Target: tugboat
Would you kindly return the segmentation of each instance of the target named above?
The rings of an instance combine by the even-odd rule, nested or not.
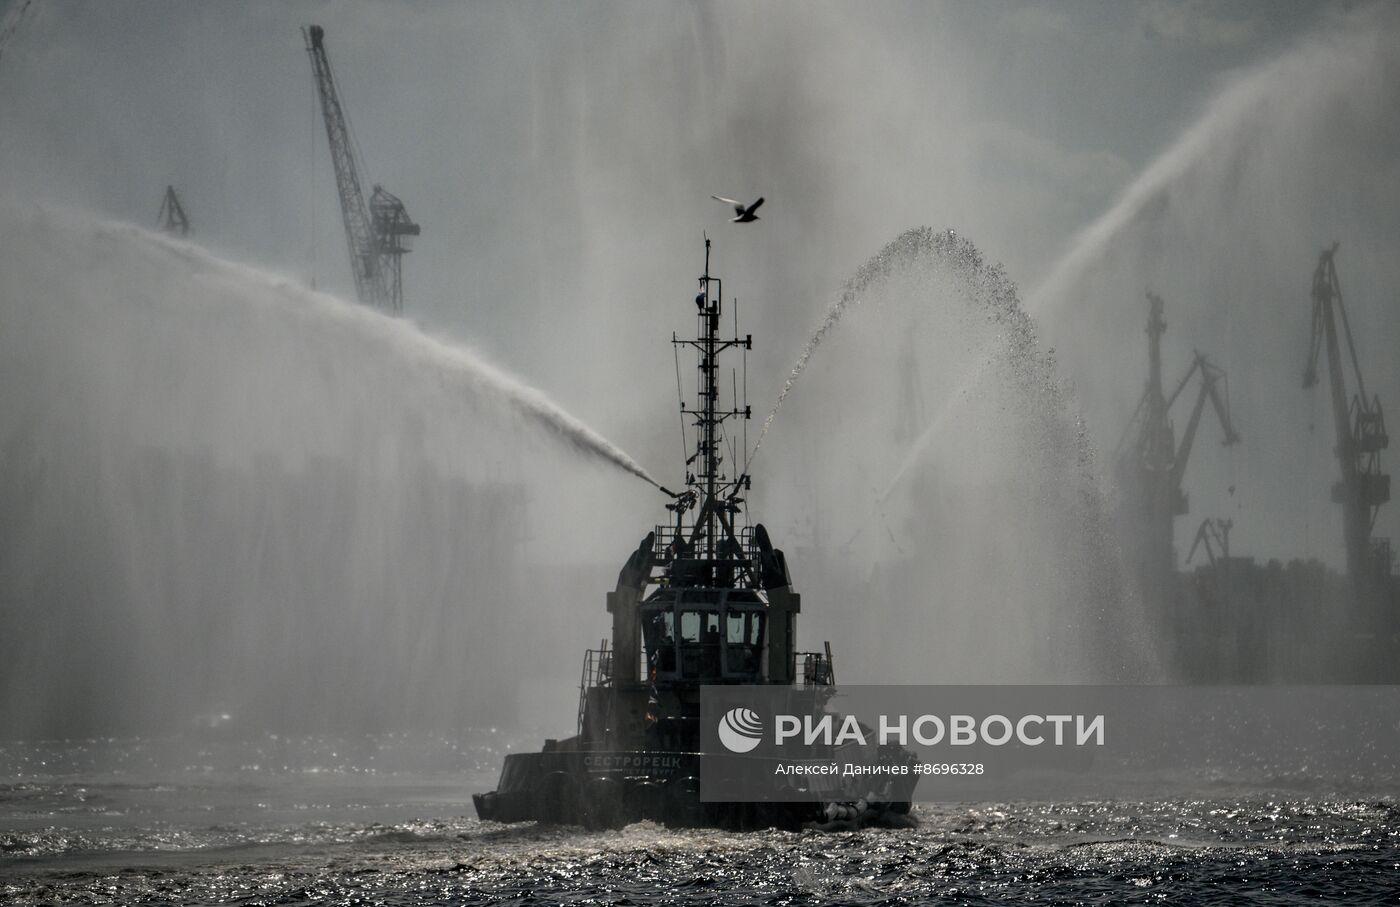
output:
[[[742,468],[731,474],[724,467],[723,427],[727,421],[752,417],[749,405],[722,408],[718,381],[719,357],[726,352],[752,350],[752,335],[721,337],[722,281],[709,273],[710,239],[705,239],[705,267],[696,297],[698,337],[671,341],[696,352],[698,373],[696,405],[681,404],[682,419],[694,426],[695,450],[686,462],[685,491],[661,490],[670,497],[668,523],[656,526],[628,557],[606,602],[612,622],[612,638],[584,655],[576,735],[546,742],[541,752],[507,754],[497,791],[472,795],[480,819],[504,822],[533,821],[607,828],[647,819],[673,826],[710,826],[739,829],[773,827],[858,827],[865,824],[908,825],[910,783],[894,803],[825,802],[702,803],[699,795],[700,699],[702,685],[781,685],[821,695],[836,683],[830,643],[820,652],[796,652],[796,621],[802,607],[782,551],[775,548],[762,524],[748,524],[743,495],[751,489],[751,478]]]

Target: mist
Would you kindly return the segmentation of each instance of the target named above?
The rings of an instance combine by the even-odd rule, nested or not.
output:
[[[1102,380],[1103,375],[1145,373],[1146,291],[1164,296],[1169,330],[1163,343],[1166,380],[1184,375],[1196,348],[1228,370],[1230,399],[1246,442],[1228,452],[1218,449],[1219,427],[1207,423],[1193,465],[1193,486],[1212,509],[1198,510],[1178,528],[1177,548],[1187,550],[1200,516],[1231,516],[1240,528],[1235,541],[1252,554],[1280,558],[1314,556],[1341,563],[1340,510],[1330,502],[1328,478],[1338,474],[1325,389],[1301,389],[1308,348],[1311,276],[1320,251],[1339,241],[1338,267],[1367,386],[1388,400],[1400,381],[1392,351],[1400,333],[1400,311],[1393,302],[1400,273],[1393,253],[1400,195],[1400,128],[1392,114],[1395,82],[1400,76],[1400,22],[1391,9],[1368,9],[1303,40],[1286,54],[1236,75],[1206,104],[1203,114],[1132,182],[1114,204],[1080,233],[1031,295],[1030,308],[1075,380],[1101,445],[1114,447],[1142,384]],[[1384,508],[1376,535],[1396,534],[1395,509]]]
[[[6,461],[4,501],[14,527],[1,564],[10,630],[5,639],[5,712],[18,726],[53,735],[95,726],[127,731],[258,716],[275,727],[377,728],[507,719],[519,705],[515,691],[492,682],[530,660],[532,639],[507,628],[548,616],[548,601],[526,590],[551,588],[550,564],[526,584],[530,549],[564,550],[567,540],[526,518],[537,496],[589,499],[564,483],[599,483],[613,500],[642,504],[645,475],[628,457],[532,391],[467,351],[423,334],[413,326],[129,226],[94,222],[71,212],[12,213],[4,221],[7,301],[42,298],[45,305],[5,309]]]
[[[1370,390],[1397,399],[1399,150],[1400,19],[1387,7],[1235,5],[1164,21],[1153,4],[980,5],[694,4],[251,5],[13,3],[0,8],[0,375],[0,444],[4,444],[0,732],[24,736],[192,726],[223,714],[244,725],[366,728],[572,722],[581,650],[608,632],[603,597],[622,562],[665,510],[642,476],[676,488],[684,474],[670,334],[689,332],[707,234],[741,330],[756,340],[742,379],[755,414],[730,463],[752,460],[751,513],[788,552],[804,603],[800,647],[832,640],[843,682],[1170,680],[1113,527],[1112,459],[1146,376],[1146,291],[1166,298],[1165,379],[1173,382],[1198,348],[1228,371],[1231,406],[1245,443],[1226,452],[1207,422],[1186,475],[1192,510],[1175,525],[1180,558],[1204,516],[1231,516],[1235,554],[1341,563],[1341,517],[1328,492],[1336,471],[1326,398],[1299,385],[1308,343],[1309,279],[1319,251],[1333,240]],[[367,174],[401,198],[424,231],[406,262],[404,321],[356,308],[328,155],[299,25],[320,23]],[[177,186],[195,228],[186,243],[149,236],[165,185]],[[760,222],[738,226],[710,195],[767,199]],[[1395,534],[1391,506],[1376,533]]]

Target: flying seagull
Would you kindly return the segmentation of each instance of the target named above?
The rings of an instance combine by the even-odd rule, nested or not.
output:
[[[748,223],[760,219],[754,212],[764,203],[764,198],[760,197],[750,205],[746,205],[736,200],[712,195],[714,199],[733,206],[737,215],[730,221],[736,223]]]

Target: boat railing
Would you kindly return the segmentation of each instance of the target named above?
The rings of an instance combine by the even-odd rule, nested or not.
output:
[[[834,668],[831,653],[827,652],[795,652],[797,682],[801,687],[832,686],[835,682]]]
[[[657,524],[654,530],[653,563],[663,569],[652,579],[664,586],[681,574],[695,579],[693,571],[698,570],[709,580],[728,585],[727,580],[745,575],[752,577],[758,574],[759,550],[755,541],[752,527],[741,527],[736,540],[738,546],[730,545],[730,550],[711,560],[701,561],[688,556],[689,541],[687,527]]]
[[[607,686],[611,684],[612,674],[612,653],[608,648],[608,642],[606,638],[601,641],[599,648],[586,650],[582,668],[578,712],[578,731],[582,733],[587,701],[588,690],[596,686]]]

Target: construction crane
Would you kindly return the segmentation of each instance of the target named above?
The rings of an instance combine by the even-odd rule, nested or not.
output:
[[[1230,556],[1229,538],[1233,523],[1231,519],[1217,518],[1206,518],[1200,525],[1185,562],[1189,564],[1194,557],[1197,550],[1203,548],[1211,568],[1218,567],[1222,562],[1227,564]]]
[[[1174,518],[1189,512],[1188,497],[1181,486],[1207,400],[1211,403],[1224,433],[1223,444],[1229,446],[1241,441],[1229,414],[1226,373],[1197,351],[1190,367],[1170,395],[1164,394],[1160,345],[1167,326],[1162,316],[1164,304],[1159,295],[1148,293],[1149,376],[1147,386],[1119,449],[1119,474],[1144,536],[1146,564],[1154,582],[1162,581],[1175,569]],[[1199,392],[1179,445],[1169,410],[1197,374],[1201,379]],[[1136,438],[1130,448],[1123,450],[1128,437]]]
[[[1371,538],[1380,507],[1390,499],[1390,476],[1380,470],[1379,453],[1389,445],[1379,396],[1368,397],[1347,316],[1334,261],[1339,244],[1322,251],[1312,282],[1312,324],[1309,359],[1303,375],[1303,388],[1310,388],[1318,382],[1318,361],[1325,344],[1336,437],[1335,451],[1341,466],[1341,479],[1332,486],[1333,501],[1342,503],[1348,574],[1355,588],[1364,595],[1379,591],[1380,579],[1390,571],[1389,541]],[[1337,326],[1339,319],[1346,342],[1348,358],[1356,380],[1356,391],[1349,403]]]
[[[158,221],[161,229],[171,235],[187,236],[190,231],[190,223],[176,192],[172,185],[168,185],[158,215]]]
[[[412,221],[398,198],[375,184],[368,206],[364,198],[347,120],[336,88],[324,46],[324,31],[319,25],[302,28],[307,52],[310,57],[329,143],[357,296],[362,303],[397,314],[402,312],[402,258],[409,250],[408,237],[420,235],[420,226]]]

